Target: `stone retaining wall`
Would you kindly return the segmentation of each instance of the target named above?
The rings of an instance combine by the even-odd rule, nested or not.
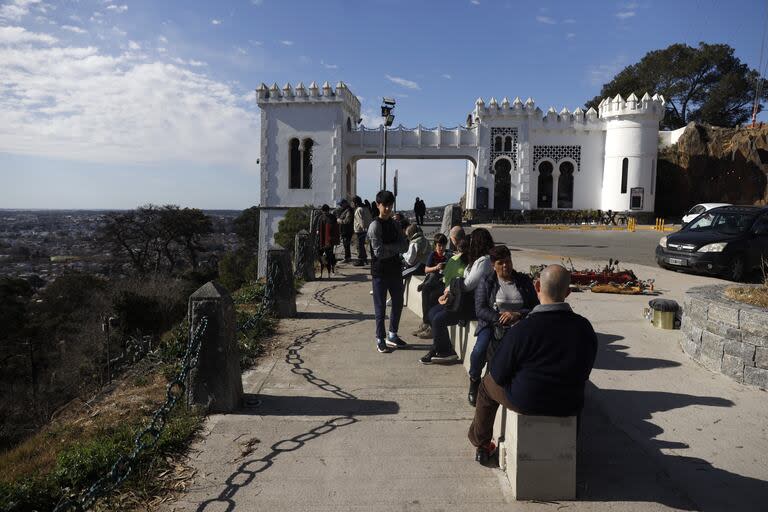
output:
[[[768,310],[731,300],[724,295],[725,288],[732,285],[713,285],[692,288],[686,292],[682,322],[683,337],[681,343],[683,350],[692,358],[710,370],[722,373],[740,383],[757,386],[768,390]]]

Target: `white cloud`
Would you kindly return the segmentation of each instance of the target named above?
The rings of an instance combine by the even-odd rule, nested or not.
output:
[[[572,39],[577,35],[574,33],[567,33],[566,36],[567,39]]]
[[[12,0],[10,3],[0,6],[0,19],[3,19],[13,21],[19,21],[29,13],[31,6],[38,4],[40,4],[41,0]]]
[[[384,76],[389,80],[394,83],[410,89],[417,90],[421,89],[419,85],[416,82],[399,77],[390,76],[388,74]]]
[[[442,74],[441,77],[447,79],[452,79],[452,76],[449,74]]]
[[[112,28],[112,32],[121,37],[125,37],[127,34],[128,33],[115,26]]]
[[[470,0],[470,3],[474,5],[480,5],[480,0]]]
[[[338,65],[334,64],[330,64],[326,63],[322,60],[320,62],[323,67],[327,69],[338,69]]]
[[[209,65],[206,62],[190,59],[188,62],[189,65],[195,67],[200,67]]]
[[[235,46],[234,48],[239,54],[243,55],[247,55],[248,51],[243,48],[238,46]]]
[[[0,152],[114,164],[192,162],[204,165],[231,165],[254,171],[259,145],[252,142],[258,135],[259,117],[252,106],[241,101],[241,91],[178,64],[158,61],[152,57],[129,52],[111,56],[94,47],[31,46],[25,43],[54,42],[56,38],[5,28],[0,33],[8,46],[0,45],[0,76],[4,77],[0,93]],[[204,63],[190,61],[191,66]]]
[[[157,52],[163,54],[167,52],[167,49],[164,47],[158,47],[157,50]]]
[[[547,16],[540,16],[540,15],[535,18],[537,22],[547,24],[554,24],[558,23],[552,18]]]
[[[281,40],[280,43],[286,46],[291,46],[295,43],[293,41],[289,40]]]
[[[128,43],[128,49],[134,51],[140,50],[141,48],[140,44],[132,40],[131,39]]]
[[[121,13],[125,12],[129,9],[127,5],[119,5],[121,6],[115,5],[107,5],[106,9],[114,12]]]
[[[168,40],[166,37],[161,35],[162,36],[158,36],[158,41],[163,44],[167,44]]]
[[[612,63],[593,65],[588,72],[588,78],[591,85],[602,85],[612,80],[615,75],[625,67],[626,57],[622,55],[615,58]]]
[[[31,43],[36,43],[53,44],[58,41],[56,38],[47,34],[34,33],[28,31],[22,27],[9,26],[7,27],[0,27],[0,45],[26,44]]]
[[[629,18],[633,17],[637,14],[636,13],[635,11],[621,11],[616,14],[616,17],[620,19],[621,20],[625,20]]]
[[[263,42],[262,41],[254,40],[248,40],[249,44],[253,46],[262,46],[263,44]]]
[[[68,31],[79,34],[83,34],[87,31],[79,27],[67,25],[62,25],[61,28]]]
[[[73,14],[69,16],[69,19],[76,22],[81,23],[83,21],[81,17]]]
[[[251,0],[251,4],[257,6],[259,6],[263,4],[263,0]]]
[[[566,24],[572,24],[576,23],[576,20],[571,18],[567,19],[566,19],[561,23]]]
[[[220,20],[216,19],[212,19],[211,22],[214,25],[219,25],[223,22]]]

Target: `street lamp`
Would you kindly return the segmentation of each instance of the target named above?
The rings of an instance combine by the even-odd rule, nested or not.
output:
[[[384,132],[383,155],[381,183],[380,190],[386,190],[387,175],[386,171],[387,153],[387,130],[393,123],[395,116],[391,113],[395,106],[395,99],[387,97],[384,97],[382,101],[381,114],[384,119]]]

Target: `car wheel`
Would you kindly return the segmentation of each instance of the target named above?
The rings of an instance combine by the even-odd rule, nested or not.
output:
[[[730,280],[737,282],[743,282],[745,277],[745,273],[746,267],[744,255],[738,254],[732,257],[730,264],[730,268],[726,272],[726,277]]]

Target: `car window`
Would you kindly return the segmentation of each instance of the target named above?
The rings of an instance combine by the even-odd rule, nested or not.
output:
[[[754,216],[747,214],[735,212],[730,212],[714,213],[708,212],[702,215],[689,225],[688,230],[696,231],[713,230],[726,234],[735,234],[743,232],[750,228],[753,222]]]
[[[701,205],[696,205],[690,209],[687,214],[687,215],[691,215],[698,214],[704,211],[706,209]]]
[[[764,236],[768,236],[768,214],[767,214],[760,217],[754,224],[752,229],[754,232],[758,232]]]

